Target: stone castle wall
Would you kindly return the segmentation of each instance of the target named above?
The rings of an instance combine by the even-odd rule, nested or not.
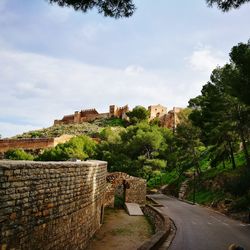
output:
[[[13,139],[1,139],[0,142],[0,153],[2,153],[6,152],[10,149],[19,149],[32,150],[43,149],[53,147],[60,143],[64,143],[71,139],[74,136],[70,135],[62,135],[62,136],[54,138],[33,138]]]
[[[125,202],[133,203],[137,203],[142,205],[146,203],[146,180],[140,178],[134,177],[122,172],[115,172],[111,173],[108,173],[107,178],[107,187],[105,197],[105,205],[109,207],[114,207],[114,198],[117,188],[118,188],[124,184],[125,184]]]
[[[88,241],[100,226],[100,222],[103,214],[103,209],[106,185],[106,172],[107,166],[106,162],[95,161],[87,162],[36,162],[14,161],[0,161],[0,249],[23,249],[27,250],[40,249],[84,249]]]
[[[152,105],[148,107],[149,115],[149,120],[152,120],[157,117],[160,118],[164,115],[167,114],[167,108],[159,104],[157,105]]]
[[[54,120],[54,125],[68,124],[72,123],[76,123],[89,122],[93,121],[97,119],[105,118],[109,118],[113,117],[125,119],[127,118],[126,113],[127,112],[129,111],[128,105],[127,105],[123,107],[118,107],[114,105],[110,105],[108,113],[99,113],[95,110],[97,109],[89,109],[80,111],[77,111],[73,114],[64,116],[61,120]]]
[[[27,139],[25,138],[23,139],[4,139],[0,140],[0,152],[5,152],[9,150],[10,149],[15,149],[19,148],[26,149],[32,149],[30,150],[39,149],[53,147],[54,145],[54,139],[52,138],[31,138]]]

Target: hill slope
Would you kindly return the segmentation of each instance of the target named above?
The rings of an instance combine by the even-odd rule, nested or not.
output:
[[[108,119],[98,119],[92,122],[84,122],[80,124],[65,124],[52,126],[50,127],[37,130],[26,132],[20,135],[15,135],[17,136],[12,137],[12,139],[25,138],[41,138],[56,137],[60,136],[64,134],[76,135],[80,135],[84,134],[90,136],[92,136],[100,132],[103,128],[108,127],[123,127],[125,122],[125,121],[122,120],[117,118],[110,118]]]

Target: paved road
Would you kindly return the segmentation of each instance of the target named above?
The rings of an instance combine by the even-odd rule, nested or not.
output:
[[[170,247],[170,250],[227,250],[229,245],[233,243],[240,245],[246,250],[250,250],[250,225],[233,220],[225,216],[210,209],[201,207],[197,205],[192,205],[167,196],[160,194],[150,196],[165,206],[161,210],[167,214],[174,222],[177,228],[176,235]]]

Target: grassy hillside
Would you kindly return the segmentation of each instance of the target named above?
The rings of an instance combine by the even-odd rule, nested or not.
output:
[[[250,171],[247,169],[245,160],[242,151],[235,154],[236,165],[237,167],[233,169],[230,160],[220,164],[216,167],[211,168],[210,163],[208,158],[200,162],[202,173],[201,175],[196,177],[194,183],[193,175],[193,169],[191,169],[187,172],[179,176],[178,172],[174,170],[170,172],[163,173],[160,177],[150,180],[149,185],[152,188],[166,184],[167,186],[164,192],[171,195],[178,196],[179,191],[182,183],[187,181],[187,190],[184,198],[192,202],[194,197],[194,184],[195,182],[195,202],[203,205],[212,207],[219,210],[224,213],[229,214],[244,221],[248,220],[248,214],[250,211]]]
[[[124,121],[120,119],[115,118],[111,118],[109,119],[98,119],[92,122],[84,122],[80,124],[73,124],[57,125],[37,130],[26,132],[20,135],[15,135],[17,136],[12,137],[13,139],[22,138],[38,138],[53,137],[57,137],[62,135],[63,134],[80,135],[84,134],[90,136],[92,136],[99,133],[102,129],[109,126],[112,127],[120,127],[124,126]]]

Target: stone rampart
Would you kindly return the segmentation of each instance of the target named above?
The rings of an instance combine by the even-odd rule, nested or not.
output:
[[[107,166],[106,162],[94,161],[88,162],[39,162],[17,161],[0,161],[0,249],[23,249],[27,250],[40,249],[83,249],[87,246],[88,241],[99,227],[103,214],[103,209],[106,186],[106,172]]]
[[[43,149],[53,147],[60,143],[64,143],[69,140],[74,136],[70,135],[62,135],[62,136],[54,138],[32,138],[12,139],[4,139],[0,140],[0,153],[2,153],[6,152],[10,149],[17,149],[32,150]]]
[[[32,150],[46,148],[53,147],[54,145],[54,138],[24,138],[22,139],[6,139],[0,140],[0,152],[5,152],[9,150],[10,149],[18,149],[16,148],[28,149]]]

